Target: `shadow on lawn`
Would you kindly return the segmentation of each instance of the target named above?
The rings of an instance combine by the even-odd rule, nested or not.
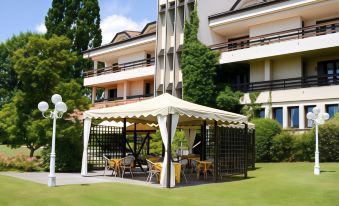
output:
[[[321,170],[321,173],[335,173],[337,171],[329,170]]]

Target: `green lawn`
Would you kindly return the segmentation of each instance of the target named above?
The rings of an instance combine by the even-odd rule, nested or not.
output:
[[[262,206],[269,205],[305,205],[310,206],[314,205],[318,206],[327,205],[339,205],[339,163],[332,163],[320,164],[324,172],[319,176],[313,176],[313,164],[309,163],[281,163],[277,164],[257,164],[258,169],[249,173],[249,179],[223,183],[196,186],[172,189],[161,189],[124,184],[110,183],[87,185],[63,186],[55,188],[48,188],[47,186],[0,175],[0,205],[18,205],[22,206],[26,205],[39,206],[53,205],[60,206],[77,205],[81,206],[92,205],[104,206],[105,205],[159,205],[163,206],[168,205],[174,206],[179,205],[246,205],[258,205]]]
[[[25,147],[22,147],[14,149],[11,148],[6,146],[7,145],[0,145],[0,153],[2,153],[8,156],[14,156],[19,153],[20,153],[24,154],[28,156],[30,152],[30,150]],[[37,156],[41,154],[42,149],[37,149],[39,150],[35,151],[34,156]]]

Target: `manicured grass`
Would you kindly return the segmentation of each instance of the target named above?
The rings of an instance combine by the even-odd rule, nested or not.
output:
[[[168,205],[174,206],[179,205],[230,205],[234,206],[239,205],[258,205],[263,206],[270,205],[286,205],[290,206],[295,205],[315,206],[330,205],[339,205],[339,163],[326,163],[320,164],[324,172],[319,176],[313,176],[313,163],[273,163],[271,164],[257,164],[258,169],[250,172],[248,179],[244,180],[214,184],[178,188],[170,190],[124,184],[110,183],[86,185],[63,186],[55,188],[48,188],[47,186],[0,175],[0,205],[28,205],[35,206],[56,205],[60,206],[69,205],[77,205],[81,206],[92,205],[104,206],[105,205],[126,205],[130,206],[135,205],[159,205],[163,206]]]
[[[15,148],[15,149],[8,147],[5,145],[0,145],[0,153],[2,153],[6,155],[7,156],[14,156],[19,153],[21,153],[28,156],[30,152],[30,150],[25,147]],[[34,156],[39,156],[41,153],[42,149],[37,149],[39,150],[35,151]]]

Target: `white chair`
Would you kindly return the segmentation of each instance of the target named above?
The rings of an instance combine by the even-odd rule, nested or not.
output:
[[[154,177],[158,178],[160,174],[160,171],[156,169],[154,163],[151,161],[147,159],[146,158],[147,163],[148,171],[147,170],[148,176],[146,180],[146,182],[151,182],[153,177],[156,176]]]
[[[104,174],[102,175],[106,176],[106,172],[109,172],[107,171],[112,170],[112,177],[114,174],[116,178],[117,174],[117,171],[115,171],[114,165],[111,164],[111,161],[107,156],[103,155],[104,161],[105,159]]]
[[[184,178],[187,183],[187,179],[185,173],[187,167],[189,162],[188,159],[183,159],[178,162],[181,164],[181,174]]]
[[[122,178],[123,178],[126,171],[126,170],[130,170],[129,171],[133,180],[133,171],[132,171],[134,164],[135,159],[134,156],[128,156],[124,158],[121,161],[120,166],[122,173]]]

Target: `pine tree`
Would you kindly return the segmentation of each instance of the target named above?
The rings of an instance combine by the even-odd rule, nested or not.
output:
[[[59,36],[64,35],[68,37],[72,42],[72,51],[76,52],[78,56],[78,59],[73,69],[73,76],[77,78],[81,77],[82,71],[87,69],[91,67],[91,62],[82,58],[82,52],[90,48],[101,46],[102,38],[100,26],[100,9],[97,0],[52,0],[52,6],[49,10],[47,15],[45,18],[45,23],[47,30],[46,34],[49,39],[53,35],[57,35]]]
[[[199,20],[197,13],[197,9],[195,8],[190,17],[190,22],[186,21],[185,24],[184,37],[185,41],[183,46],[182,59],[183,88],[183,96],[185,100],[195,103],[211,106],[215,104],[216,88],[215,82],[216,72],[216,66],[219,60],[219,53],[210,50],[207,46],[203,44],[198,40],[198,36]]]

